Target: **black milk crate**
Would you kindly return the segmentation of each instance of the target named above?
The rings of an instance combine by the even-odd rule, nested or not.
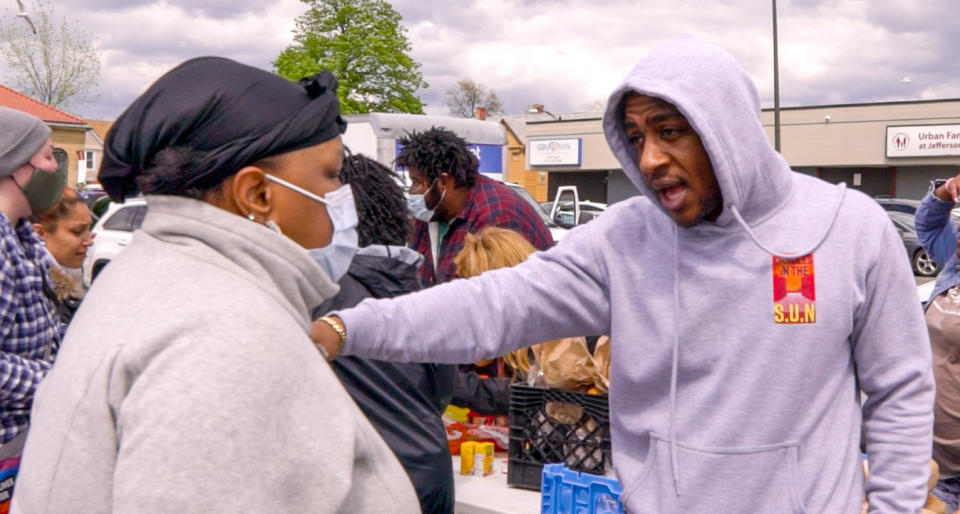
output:
[[[563,463],[572,469],[602,475],[612,467],[608,395],[589,394],[526,386],[514,384],[511,388],[509,418],[508,484],[529,489],[540,490],[542,467],[548,463]]]

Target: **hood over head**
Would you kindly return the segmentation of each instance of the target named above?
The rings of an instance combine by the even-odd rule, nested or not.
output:
[[[791,258],[812,253],[827,237],[843,202],[844,188],[839,188],[832,214],[821,222],[824,228],[816,238],[803,242],[804,252],[788,251],[780,247],[784,237],[793,237],[781,231],[772,248],[759,239],[751,227],[760,225],[789,202],[794,178],[786,161],[772,148],[759,118],[760,108],[756,90],[743,68],[730,54],[716,46],[694,37],[683,37],[658,46],[639,61],[624,81],[610,96],[603,122],[604,132],[611,149],[634,184],[667,216],[666,210],[660,203],[658,194],[645,182],[639,168],[636,151],[627,139],[623,125],[622,100],[632,92],[661,99],[676,107],[699,136],[713,167],[723,198],[723,210],[715,222],[705,221],[691,228],[694,232],[715,231],[726,233],[743,230],[760,249],[776,257]],[[681,491],[677,446],[677,387],[679,364],[680,338],[678,329],[674,334],[670,385],[669,456],[676,495]],[[674,287],[674,316],[680,312],[679,287]],[[673,268],[675,284],[680,281],[676,257]],[[679,231],[674,231],[674,244],[677,244]]]
[[[748,75],[736,59],[724,50],[699,38],[687,36],[657,46],[637,63],[627,77],[610,95],[603,121],[605,136],[614,154],[633,183],[664,212],[657,195],[645,182],[639,170],[636,152],[625,136],[620,102],[632,92],[662,99],[674,105],[683,114],[700,137],[709,156],[723,196],[723,211],[714,224],[725,227],[736,223],[730,207],[734,207],[750,225],[761,221],[776,210],[786,199],[791,188],[790,169],[783,157],[773,149],[760,120],[760,106],[756,90]]]

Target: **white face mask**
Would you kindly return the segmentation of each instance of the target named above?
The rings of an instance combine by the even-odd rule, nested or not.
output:
[[[442,202],[445,195],[446,189],[441,192],[441,196],[433,208],[427,208],[425,201],[425,193],[421,194],[409,194],[407,198],[409,212],[414,218],[428,223],[433,220],[437,206]],[[434,187],[439,179],[439,176],[427,190],[428,191]]]
[[[331,242],[325,247],[307,250],[309,254],[324,270],[334,282],[338,282],[346,273],[352,260],[358,249],[358,234],[357,230],[358,220],[353,193],[349,184],[345,184],[321,197],[309,191],[277,177],[266,174],[267,179],[297,192],[325,205],[326,209],[334,230]],[[268,226],[276,224],[268,221]]]

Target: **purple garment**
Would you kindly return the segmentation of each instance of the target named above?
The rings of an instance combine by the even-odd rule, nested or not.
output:
[[[932,441],[934,387],[929,339],[901,239],[881,207],[868,196],[795,172],[771,145],[762,122],[757,93],[744,69],[727,52],[696,38],[684,38],[661,45],[645,56],[611,97],[604,123],[605,135],[624,172],[645,195],[615,203],[601,216],[568,232],[554,248],[536,253],[519,265],[444,284],[399,299],[368,301],[339,314],[348,331],[344,354],[386,359],[459,363],[499,355],[533,343],[584,334],[610,334],[612,353],[610,396],[612,456],[627,510],[634,512],[799,512],[860,513],[865,491],[873,512],[916,512],[924,504]],[[708,155],[723,196],[723,210],[717,218],[685,229],[669,218],[639,170],[635,142],[628,140],[618,106],[628,91],[658,97],[676,106],[689,124],[664,116],[661,129],[664,139],[694,131]],[[774,283],[788,272],[774,268],[774,255],[812,255],[807,269],[816,316],[792,323],[777,320]],[[860,447],[861,425],[865,430],[871,474],[865,482]],[[683,164],[665,159],[662,172],[682,176]]]

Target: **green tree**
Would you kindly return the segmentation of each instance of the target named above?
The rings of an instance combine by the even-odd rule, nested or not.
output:
[[[339,78],[338,95],[343,113],[390,112],[423,113],[423,104],[415,92],[429,85],[423,80],[420,64],[410,57],[411,46],[401,21],[401,16],[385,0],[301,0],[311,8],[297,19],[293,43],[284,50],[273,63],[275,71],[292,81],[327,68]]]
[[[475,117],[476,107],[485,107],[488,114],[503,114],[503,107],[495,91],[489,90],[483,85],[466,76],[445,92],[445,103],[451,115],[467,118]]]
[[[7,11],[0,21],[0,49],[13,73],[13,86],[25,94],[52,106],[64,109],[96,100],[92,93],[99,79],[100,63],[96,40],[92,35],[57,15],[52,5],[37,0],[31,4],[30,22]],[[37,27],[35,33],[31,26]]]

